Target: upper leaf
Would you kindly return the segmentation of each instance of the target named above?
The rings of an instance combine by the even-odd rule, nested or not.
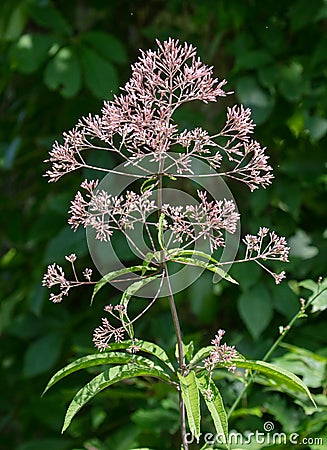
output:
[[[137,265],[139,266],[134,266],[113,271],[109,273],[104,276],[95,284],[91,300],[91,304],[92,304],[95,296],[98,292],[104,285],[112,280],[117,278],[128,273],[133,272],[143,271],[143,266]],[[155,268],[150,268],[147,266],[146,270],[155,270]]]

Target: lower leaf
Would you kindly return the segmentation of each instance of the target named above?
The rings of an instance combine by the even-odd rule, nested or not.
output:
[[[227,443],[226,444],[226,448],[228,448],[228,421],[222,398],[218,389],[214,382],[212,380],[208,380],[208,374],[204,375],[201,375],[196,378],[196,381],[199,389],[204,398],[207,407],[210,413],[214,423],[216,431],[218,436],[223,437],[223,442]],[[211,397],[209,400],[208,393],[209,388]]]
[[[145,376],[157,378],[162,381],[172,385],[170,377],[158,366],[152,367],[140,366],[136,364],[127,364],[122,366],[116,366],[108,369],[94,378],[86,385],[77,392],[69,406],[65,418],[62,433],[68,428],[73,418],[84,405],[97,394],[111,385],[125,379],[136,377]]]
[[[197,438],[200,436],[200,403],[198,385],[197,387],[195,372],[191,370],[187,376],[183,376],[178,372],[178,376],[180,383],[181,391],[183,400],[185,404],[189,427],[192,434]]]

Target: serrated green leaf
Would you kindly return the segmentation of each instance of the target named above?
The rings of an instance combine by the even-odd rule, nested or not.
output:
[[[157,279],[163,275],[161,274],[156,274],[156,275],[145,278],[135,282],[130,285],[124,292],[121,299],[120,304],[124,306],[126,310],[127,309],[129,301],[138,291],[151,282]]]
[[[143,266],[139,265],[135,266],[133,266],[126,268],[120,269],[109,273],[104,276],[95,284],[91,300],[91,304],[92,304],[95,296],[103,286],[112,280],[113,280],[123,275],[134,272],[143,271]],[[147,265],[146,270],[157,270],[154,268],[149,268]]]
[[[222,269],[221,268],[214,265],[198,259],[191,258],[173,257],[171,261],[185,264],[189,265],[193,265],[199,267],[203,267],[203,268],[211,271],[217,274],[222,278],[234,284],[238,284],[239,283],[235,280]]]
[[[300,378],[295,375],[289,371],[285,369],[275,365],[266,362],[260,361],[238,360],[233,360],[233,363],[235,363],[236,367],[245,368],[249,370],[257,371],[266,377],[273,380],[280,388],[283,384],[292,390],[296,391],[301,392],[308,396],[311,401],[315,404],[315,403],[309,390]]]
[[[79,62],[74,51],[71,47],[62,47],[55,55],[46,66],[44,74],[44,81],[49,89],[54,90],[58,89],[61,94],[66,97],[71,97],[75,95],[79,92],[81,85],[81,72]]]
[[[183,353],[188,361],[190,361],[192,359],[194,352],[194,345],[193,341],[191,341],[187,344],[183,344]]]
[[[116,366],[108,369],[94,378],[86,385],[81,389],[77,393],[74,397],[67,410],[62,431],[62,433],[68,428],[73,418],[83,406],[97,394],[106,388],[120,381],[130,378],[138,377],[142,376],[153,377],[171,385],[171,381],[169,377],[160,366],[152,367],[139,367],[133,363],[121,366]]]
[[[187,256],[189,255],[193,257],[194,256],[202,257],[207,260],[208,260],[214,264],[219,264],[219,262],[209,254],[206,253],[201,251],[195,250],[185,250],[177,248],[173,248],[168,251],[168,255],[177,256]]]
[[[77,359],[59,371],[52,377],[44,390],[42,395],[46,393],[51,387],[59,381],[71,374],[80,370],[90,368],[88,367],[100,366],[106,364],[127,364],[131,362],[135,362],[141,365],[152,367],[155,364],[151,360],[142,356],[129,353],[112,351],[110,352],[106,352],[98,353],[91,355],[84,356]],[[132,341],[129,341],[129,347],[132,343]]]
[[[194,344],[192,340],[190,343],[186,344],[182,343],[183,350],[183,354],[188,362],[189,361],[190,361],[193,356],[194,348]],[[178,344],[175,345],[175,346],[175,355],[178,360],[179,354]]]
[[[165,364],[173,372],[175,372],[174,368],[171,363],[167,354],[164,349],[163,349],[158,345],[148,341],[138,340],[133,342],[137,344],[143,352],[151,354],[155,356]],[[132,340],[128,340],[120,343],[111,343],[109,351],[124,349],[129,348],[133,344]]]
[[[110,34],[100,31],[90,31],[85,33],[81,37],[82,41],[86,43],[95,50],[98,54],[106,59],[119,63],[125,63],[127,59],[127,54],[123,43],[114,36]]]
[[[199,390],[197,385],[195,373],[194,371],[190,371],[186,376],[181,375],[178,371],[178,377],[180,382],[180,386],[183,400],[185,405],[189,427],[192,434],[197,438],[199,437],[200,433],[200,405]]]
[[[327,290],[325,287],[325,289],[321,291],[315,300],[313,301],[312,306],[312,312],[323,311],[327,309]]]
[[[208,375],[201,375],[196,377],[196,381],[199,389],[204,398],[207,407],[210,413],[214,423],[217,434],[221,437],[224,436],[224,440],[226,444],[225,448],[229,448],[228,443],[228,421],[227,416],[221,395],[217,387],[213,381],[208,379]],[[210,401],[205,391],[209,388],[212,394],[212,398]]]
[[[119,85],[117,72],[114,66],[108,61],[96,53],[85,46],[80,46],[80,54],[86,85],[94,95],[98,98],[107,100],[112,98],[113,94],[117,93]]]
[[[59,381],[67,376],[80,370],[96,366],[107,364],[126,364],[132,361],[138,361],[146,363],[149,365],[153,362],[150,360],[139,356],[121,352],[103,352],[99,354],[92,354],[78,359],[74,361],[57,372],[49,381],[43,393],[44,394],[55,384]]]
[[[136,344],[131,340],[118,343],[114,343],[110,344],[110,348],[105,352],[98,353],[79,358],[58,371],[49,381],[42,395],[55,384],[62,379],[74,372],[87,368],[99,365],[110,364],[125,364],[130,362],[133,360],[139,361],[149,365],[153,365],[153,362],[147,358],[129,353],[119,352],[115,352],[115,350],[127,350],[132,344]],[[174,368],[169,359],[165,351],[159,346],[151,342],[139,340],[136,343],[140,350],[141,351],[152,355],[159,359],[160,362],[164,363],[165,367],[169,368],[171,372],[175,373]]]

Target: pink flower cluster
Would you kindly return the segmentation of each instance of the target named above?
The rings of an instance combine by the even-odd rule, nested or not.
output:
[[[107,318],[102,318],[102,324],[94,330],[93,338],[93,342],[95,346],[101,351],[103,351],[109,348],[109,342],[113,337],[115,342],[123,342],[124,338],[125,331],[123,327],[116,328],[110,324]]]
[[[49,289],[55,286],[59,286],[59,294],[50,293],[50,300],[54,303],[60,303],[64,296],[68,296],[70,289],[84,284],[94,284],[91,281],[92,269],[86,268],[83,272],[83,276],[88,281],[81,281],[78,279],[74,264],[76,257],[75,253],[65,257],[65,259],[71,263],[75,279],[72,281],[67,280],[65,273],[61,266],[55,263],[48,266],[47,271],[44,275],[42,282],[42,285],[49,288]]]
[[[239,219],[239,215],[236,211],[236,206],[234,202],[230,200],[208,201],[206,192],[198,191],[198,196],[201,202],[197,205],[173,206],[166,204],[163,205],[162,210],[167,219],[171,219],[171,224],[165,226],[171,230],[170,241],[183,243],[184,241],[189,245],[201,238],[208,240],[212,251],[225,245],[224,235],[222,229],[230,233],[235,233]]]
[[[228,346],[226,343],[222,344],[221,343],[222,338],[225,333],[225,330],[219,329],[217,333],[211,343],[214,347],[210,354],[208,358],[204,361],[206,369],[211,373],[216,366],[227,367],[230,372],[235,372],[236,367],[233,361],[238,358],[238,354],[234,346]]]
[[[169,39],[162,43],[157,40],[158,50],[142,52],[139,59],[132,67],[132,76],[123,88],[123,93],[104,103],[101,115],[83,117],[72,130],[63,134],[63,144],[55,142],[48,161],[52,163],[52,169],[45,172],[50,181],[56,181],[65,174],[82,167],[90,167],[84,154],[86,150],[108,151],[118,154],[126,165],[131,164],[138,166],[146,178],[152,175],[146,164],[142,164],[144,159],[158,163],[157,170],[165,175],[185,176],[191,172],[191,157],[196,157],[203,160],[214,169],[219,169],[224,156],[232,167],[221,174],[243,182],[252,190],[261,186],[266,187],[272,180],[271,167],[267,164],[268,157],[259,143],[250,139],[254,126],[249,108],[237,105],[227,108],[226,122],[221,131],[211,136],[204,129],[179,130],[173,116],[176,110],[185,103],[197,100],[204,102],[214,102],[230,93],[223,90],[227,80],[220,81],[213,76],[213,68],[203,64],[196,54],[196,48],[186,43],[182,44],[177,40]],[[108,173],[114,169],[101,168]]]
[[[71,204],[69,212],[71,216],[68,221],[74,231],[81,225],[85,228],[89,226],[93,228],[96,232],[96,239],[103,241],[109,241],[115,229],[122,231],[128,228],[133,229],[135,223],[138,222],[146,223],[147,217],[150,213],[157,210],[157,207],[154,200],[150,200],[151,191],[147,191],[143,194],[137,194],[131,191],[127,192],[125,196],[114,196],[103,190],[97,190],[98,181],[94,181],[88,182],[86,179],[81,185],[87,192],[86,197],[90,200],[86,201],[79,190]]]
[[[214,347],[209,356],[204,361],[204,365],[209,374],[208,385],[204,393],[209,401],[213,400],[214,395],[210,386],[214,369],[218,367],[219,368],[227,368],[229,372],[235,372],[236,366],[234,361],[238,358],[238,354],[234,346],[228,346],[226,343],[222,344],[221,343],[222,338],[225,333],[225,330],[219,329],[217,333],[211,343]]]
[[[284,262],[288,262],[288,257],[290,249],[287,244],[285,237],[280,237],[273,231],[269,233],[269,229],[265,227],[260,227],[257,235],[246,235],[243,241],[246,246],[246,251],[245,260],[254,260],[274,277],[276,284],[279,284],[284,277],[285,279],[285,272],[283,271],[279,274],[274,273],[259,261],[260,260],[264,261],[269,260],[278,260]]]

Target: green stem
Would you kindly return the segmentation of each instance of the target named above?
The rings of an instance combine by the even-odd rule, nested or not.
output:
[[[327,288],[320,291],[314,296],[302,307],[300,309],[293,317],[278,338],[273,344],[263,357],[262,361],[264,362],[268,360],[278,346],[289,332],[294,325],[296,321],[300,318],[304,316],[304,313],[307,309],[321,293],[325,291]],[[228,413],[228,420],[241,400],[248,390],[252,385],[254,381],[256,376],[256,372],[254,372],[247,383],[242,390],[239,395],[234,402],[230,409]]]
[[[177,341],[179,370],[183,375],[184,367],[184,357],[183,350],[182,335],[178,315],[172,290],[170,282],[167,264],[165,260],[165,252],[162,248],[161,255],[162,267],[165,273],[165,279],[168,290],[168,298]],[[188,450],[188,443],[186,437],[186,419],[185,406],[184,402],[182,398],[181,390],[179,388],[179,408],[180,412],[181,432],[182,438],[183,450]],[[162,198],[163,176],[163,161],[160,161],[158,179],[158,208],[159,218],[161,217],[163,200]]]
[[[179,370],[183,375],[185,364],[183,350],[182,335],[178,315],[171,286],[169,276],[167,265],[165,261],[163,263],[163,267],[165,271],[165,276],[168,292],[169,303],[173,321],[177,341],[178,355]],[[181,428],[183,447],[184,450],[188,450],[188,443],[186,437],[186,424],[185,405],[181,394],[181,390],[179,390],[179,406],[180,412]]]

